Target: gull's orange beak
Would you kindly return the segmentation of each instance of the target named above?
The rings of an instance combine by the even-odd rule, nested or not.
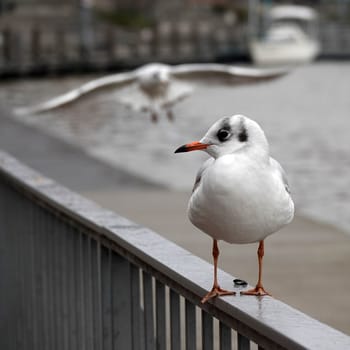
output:
[[[209,145],[210,144],[205,144],[198,141],[194,141],[196,142],[189,143],[179,147],[179,148],[175,150],[175,153],[190,152],[188,151],[201,150],[206,149]]]

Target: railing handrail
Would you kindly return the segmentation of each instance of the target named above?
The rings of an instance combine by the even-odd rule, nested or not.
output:
[[[206,262],[152,231],[99,206],[38,173],[19,162],[5,152],[0,151],[0,176],[19,191],[65,219],[88,228],[92,235],[99,236],[108,245],[128,259],[147,271],[151,272],[154,276],[203,309],[243,335],[258,343],[262,348],[313,349],[343,349],[350,348],[350,337],[343,333],[320,322],[276,299],[269,297],[260,298],[239,296],[220,298],[202,305],[200,303],[201,298],[211,286],[212,280],[212,265]],[[219,276],[223,288],[231,288],[233,276],[219,270]]]

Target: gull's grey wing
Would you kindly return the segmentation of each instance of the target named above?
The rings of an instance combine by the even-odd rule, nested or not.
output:
[[[290,194],[291,192],[288,180],[286,174],[286,173],[278,161],[271,157],[270,159],[270,163],[272,167],[276,169],[276,171],[278,171],[283,182],[285,188],[288,193]]]
[[[290,69],[286,68],[264,68],[244,67],[221,64],[183,64],[171,68],[171,74],[176,77],[179,78],[198,80],[214,79],[222,81],[227,81],[228,83],[240,85],[241,84],[251,83],[273,79],[280,77],[290,72]]]
[[[127,72],[125,73],[115,74],[99,78],[88,82],[75,89],[42,103],[33,106],[27,107],[16,108],[13,112],[17,115],[24,115],[41,112],[57,108],[72,102],[81,97],[85,95],[98,89],[103,88],[114,86],[120,86],[129,83],[135,79],[135,72]]]
[[[210,158],[206,160],[199,169],[196,176],[194,185],[192,191],[192,193],[197,189],[200,184],[202,177],[205,171],[211,166],[214,161],[214,158]]]

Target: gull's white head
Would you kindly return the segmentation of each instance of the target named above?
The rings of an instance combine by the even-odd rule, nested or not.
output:
[[[268,155],[268,143],[264,133],[260,126],[254,121],[242,115],[234,115],[230,117],[224,117],[213,124],[205,135],[200,141],[196,141],[182,146],[177,149],[175,153],[192,151],[193,150],[205,150],[210,155],[215,158],[245,150],[260,154],[263,156]]]
[[[160,85],[169,83],[170,79],[170,71],[168,66],[163,64],[157,63],[153,63],[147,65],[140,68],[138,72],[139,81],[141,85]]]

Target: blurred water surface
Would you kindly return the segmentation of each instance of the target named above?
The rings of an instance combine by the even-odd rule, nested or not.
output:
[[[350,136],[350,62],[323,62],[298,68],[286,77],[264,84],[236,87],[209,85],[197,85],[194,94],[175,107],[175,123],[170,123],[164,116],[158,124],[151,124],[147,114],[134,113],[117,102],[115,91],[101,92],[82,98],[79,102],[49,113],[17,118],[80,147],[89,154],[105,161],[117,168],[122,168],[167,186],[172,189],[190,191],[197,170],[206,155],[199,152],[177,155],[173,153],[178,146],[201,138],[211,124],[220,117],[240,113],[255,119],[264,128],[270,143],[272,156],[279,160],[287,172],[298,211],[313,218],[333,224],[350,232]],[[98,76],[84,76],[65,78],[51,78],[39,80],[26,80],[0,84],[0,103],[8,107],[27,105],[43,101]]]

